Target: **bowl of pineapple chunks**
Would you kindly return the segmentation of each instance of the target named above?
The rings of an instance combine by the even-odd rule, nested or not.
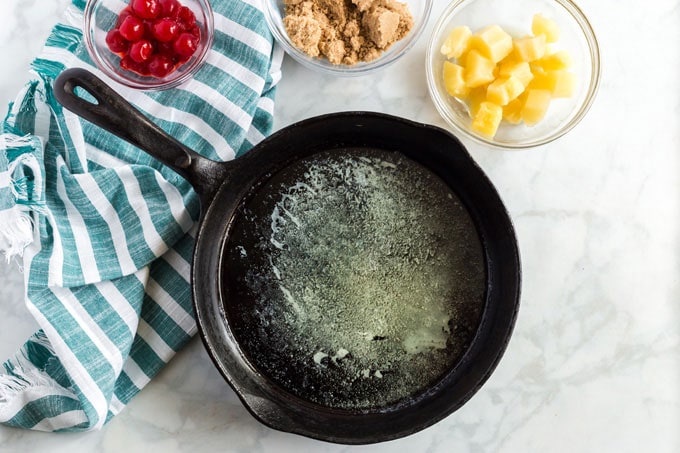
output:
[[[580,9],[571,0],[455,0],[445,10],[435,26],[428,45],[426,70],[429,92],[437,110],[454,131],[485,144],[503,148],[527,148],[546,144],[562,136],[578,124],[587,113],[596,95],[600,78],[600,61],[598,44],[590,23]]]

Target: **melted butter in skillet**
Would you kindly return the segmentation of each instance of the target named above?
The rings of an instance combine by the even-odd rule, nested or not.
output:
[[[300,161],[277,175],[248,201],[227,245],[224,279],[229,316],[236,335],[251,363],[285,389],[301,397],[326,406],[347,409],[380,408],[408,399],[437,381],[465,352],[479,323],[485,295],[486,277],[480,241],[467,210],[446,184],[422,166],[398,154],[366,150],[325,153]]]

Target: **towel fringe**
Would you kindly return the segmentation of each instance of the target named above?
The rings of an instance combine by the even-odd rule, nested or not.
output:
[[[33,136],[27,135],[22,136],[12,133],[0,134],[0,163],[0,167],[5,167],[0,173],[0,191],[6,191],[4,198],[4,206],[0,206],[0,252],[4,253],[8,263],[15,256],[21,256],[26,246],[33,242],[33,220],[30,215],[30,211],[42,212],[44,208],[44,201],[40,194],[41,190],[36,186],[36,182],[43,180],[40,176],[40,163],[35,155],[36,147],[42,147],[40,140]]]
[[[22,256],[25,248],[33,242],[33,222],[30,216],[17,205],[9,209],[2,211],[2,220],[0,220],[0,250],[5,256],[8,264],[14,256]]]
[[[31,360],[29,348],[32,343],[42,346],[49,353],[54,355],[54,351],[47,337],[42,330],[34,334],[26,344],[11,358],[6,361],[2,366],[4,373],[0,375],[0,420],[2,419],[3,405],[9,404],[14,398],[19,396],[29,388],[38,387],[56,388],[60,387],[45,371],[38,368]]]

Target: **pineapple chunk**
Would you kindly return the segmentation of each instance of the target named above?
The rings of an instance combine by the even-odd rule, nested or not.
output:
[[[546,51],[546,39],[545,35],[537,35],[539,36],[534,36],[515,39],[513,44],[515,57],[522,61],[530,62],[543,57]]]
[[[571,97],[573,94],[575,86],[575,77],[573,73],[565,70],[559,70],[555,71],[549,71],[540,74],[536,74],[534,78],[529,85],[529,88],[534,89],[546,90],[550,92],[553,97],[558,98]]]
[[[525,61],[518,61],[511,59],[506,59],[501,62],[499,66],[499,77],[515,77],[526,87],[533,78],[534,76],[531,70],[529,63]]]
[[[468,26],[457,26],[451,31],[442,45],[440,51],[443,54],[449,59],[459,59],[468,48],[469,41],[472,35],[472,32]]]
[[[494,80],[494,73],[495,65],[493,61],[485,57],[477,50],[473,49],[468,52],[466,58],[464,69],[464,76],[466,85],[471,88],[477,87],[488,83]]]
[[[495,63],[506,57],[513,50],[513,41],[511,36],[498,25],[491,25],[481,30],[471,38],[470,46],[479,50],[481,54]]]
[[[576,78],[574,73],[567,71],[564,70],[560,71],[553,71],[556,75],[555,85],[552,92],[552,98],[567,98],[572,97],[575,89],[576,83]]]
[[[487,88],[487,100],[501,106],[505,105],[519,96],[525,89],[524,84],[517,78],[513,76],[505,78],[499,78],[493,81]]]
[[[524,103],[524,96],[521,96],[513,100],[503,107],[503,119],[508,122],[512,124],[519,124],[522,120],[521,114]]]
[[[546,37],[546,43],[552,43],[557,42],[559,38],[560,32],[559,28],[556,22],[552,20],[547,18],[540,14],[534,14],[532,21],[532,25],[531,29],[534,36],[543,35]]]
[[[474,117],[471,125],[472,129],[488,137],[494,137],[502,119],[503,111],[502,107],[489,101],[485,101],[480,104],[479,109]]]
[[[569,52],[565,50],[561,50],[544,56],[534,61],[533,64],[539,67],[545,71],[568,69],[572,66],[572,58]]]
[[[541,89],[528,89],[521,112],[521,116],[523,121],[530,126],[537,124],[545,116],[551,100],[551,95],[550,91]]]
[[[467,101],[468,105],[468,112],[470,117],[474,118],[479,110],[481,103],[486,101],[487,85],[484,85],[471,89],[468,95]]]
[[[551,75],[547,72],[540,70],[534,72],[534,77],[527,87],[529,89],[535,89],[546,90],[552,93],[555,87],[556,79],[554,74]]]
[[[537,61],[531,62],[529,63],[531,71],[534,77],[535,78],[542,75],[544,75],[548,72],[539,64],[537,64],[538,59]]]
[[[457,64],[455,64],[447,60],[443,65],[443,79],[445,88],[448,94],[455,97],[466,97],[470,89],[466,85],[463,76],[463,67]]]

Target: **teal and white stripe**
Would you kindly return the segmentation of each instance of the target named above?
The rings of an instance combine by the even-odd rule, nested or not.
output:
[[[206,62],[192,80],[177,88],[161,92],[134,91],[107,79],[92,65],[82,42],[82,0],[75,0],[49,38],[41,55],[33,63],[34,78],[10,109],[0,131],[0,249],[10,256],[22,251],[26,279],[26,305],[41,327],[0,369],[0,423],[51,432],[98,429],[121,410],[197,332],[190,297],[189,271],[199,200],[187,182],[143,152],[63,109],[52,96],[51,82],[66,67],[84,67],[99,75],[165,130],[191,148],[211,159],[229,160],[248,150],[272,131],[275,88],[279,80],[282,52],[272,41],[257,0],[225,0],[211,3],[215,12],[215,40]]]

